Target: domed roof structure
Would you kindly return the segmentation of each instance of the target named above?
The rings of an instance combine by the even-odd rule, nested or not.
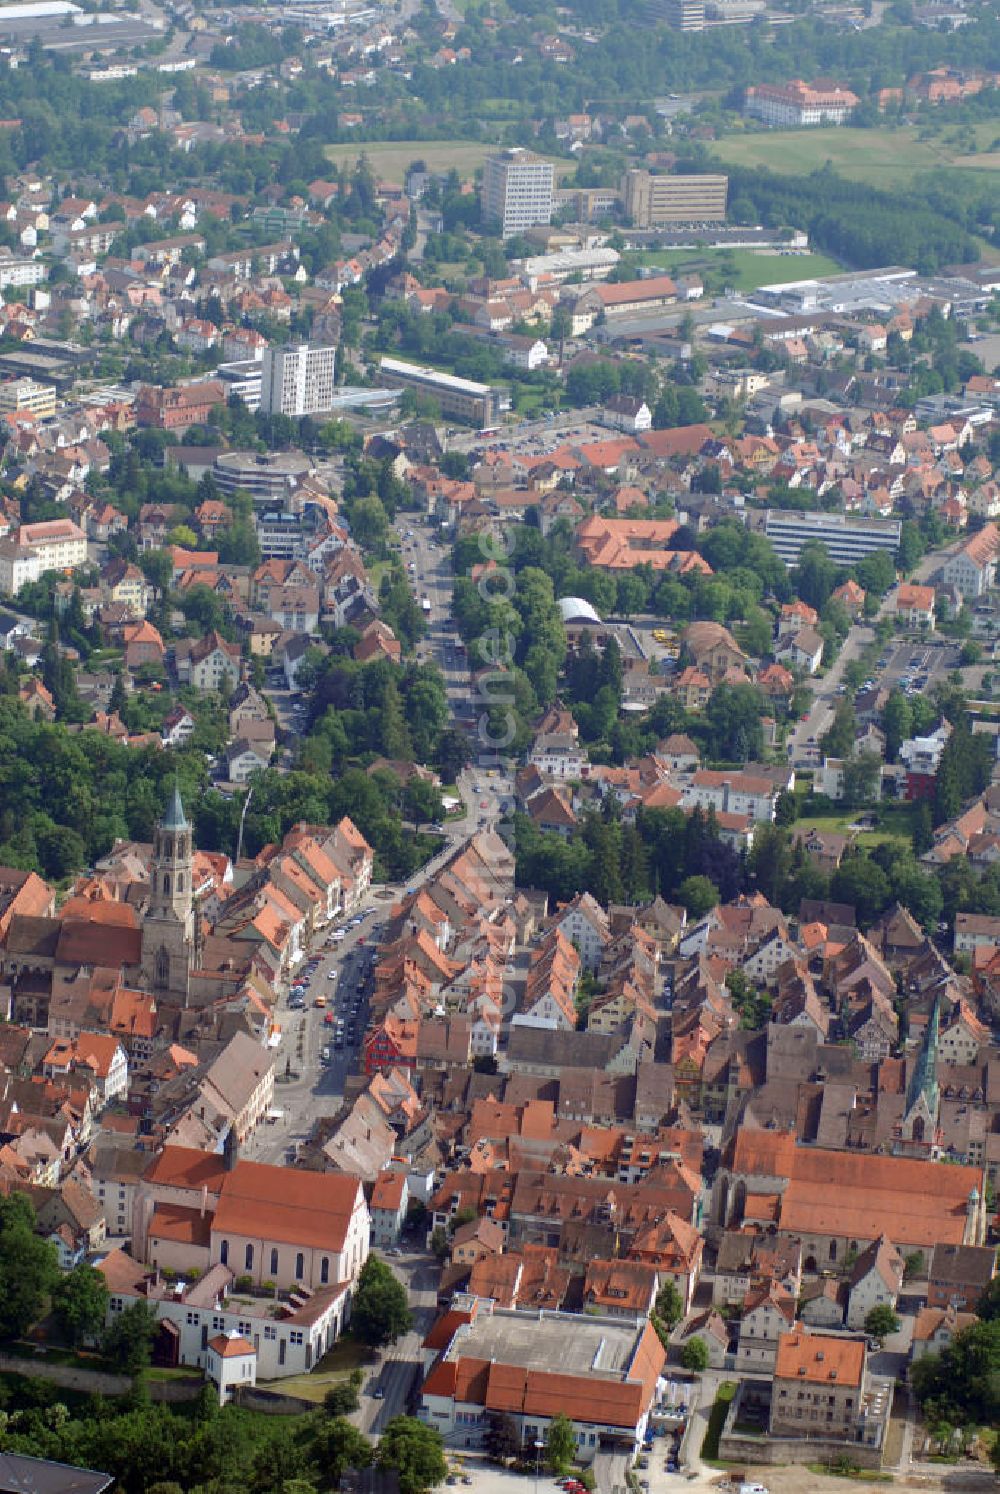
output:
[[[598,614],[590,602],[580,597],[571,596],[559,599],[558,603],[563,623],[584,622],[600,624],[601,620]]]

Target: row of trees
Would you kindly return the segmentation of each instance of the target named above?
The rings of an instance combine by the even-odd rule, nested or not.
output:
[[[526,817],[515,817],[516,876],[519,885],[544,887],[554,899],[564,900],[583,889],[603,903],[642,901],[657,893],[686,907],[691,917],[699,917],[721,900],[727,902],[743,892],[759,891],[787,913],[796,913],[802,899],[830,898],[856,907],[859,925],[865,929],[897,900],[930,932],[945,914],[953,920],[955,911],[980,903],[991,907],[1000,902],[1000,877],[989,874],[979,883],[966,868],[945,868],[933,876],[896,840],[888,840],[869,850],[851,849],[833,874],[821,870],[787,824],[757,825],[752,851],[741,855],[722,838],[713,812],[670,810],[641,811],[633,824],[622,823],[610,803],[605,813],[587,813],[568,839],[538,830]]]
[[[220,1409],[213,1391],[208,1386],[191,1413],[182,1414],[148,1401],[142,1389],[120,1402],[94,1396],[71,1409],[48,1382],[21,1380],[5,1387],[6,1407],[2,1412],[5,1450],[78,1466],[99,1468],[111,1474],[122,1494],[320,1494],[337,1488],[346,1469],[374,1466],[395,1472],[402,1494],[426,1494],[445,1480],[448,1468],[439,1431],[404,1415],[388,1422],[376,1447],[346,1417],[319,1411],[295,1418],[262,1417],[230,1405]]]

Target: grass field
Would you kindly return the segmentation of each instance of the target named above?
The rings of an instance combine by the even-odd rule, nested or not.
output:
[[[353,165],[362,154],[367,157],[376,176],[390,182],[402,184],[405,172],[412,161],[422,159],[430,171],[446,171],[455,168],[463,180],[470,179],[494,147],[488,144],[469,141],[418,141],[358,142],[339,143],[326,147],[326,156],[340,168]],[[553,159],[557,178],[575,169],[575,163]]]
[[[931,139],[919,139],[916,127],[854,129],[837,127],[791,131],[770,131],[724,137],[713,145],[713,152],[732,165],[768,168],[778,173],[806,173],[822,168],[828,160],[840,175],[894,191],[919,172],[941,168],[996,171],[1000,166],[1000,154],[989,150],[998,133],[995,121],[975,130],[975,146],[985,154],[970,154],[957,140],[957,131],[940,131]]]
[[[402,183],[407,168],[415,159],[422,159],[431,171],[446,171],[454,167],[463,178],[471,178],[475,169],[481,166],[490,147],[476,142],[418,141],[402,142],[347,142],[326,147],[326,156],[340,168],[346,164],[350,166],[363,154],[367,157],[376,175],[388,181]]]
[[[643,264],[660,268],[671,274],[697,273],[704,279],[709,293],[731,287],[748,292],[763,286],[835,274],[843,271],[843,266],[827,255],[810,253],[782,255],[750,250],[707,249],[702,250],[650,251],[637,257]]]

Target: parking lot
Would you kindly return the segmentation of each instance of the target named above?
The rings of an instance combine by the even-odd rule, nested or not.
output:
[[[890,643],[882,656],[886,663],[877,669],[875,677],[888,687],[898,686],[910,695],[926,693],[947,678],[948,674],[959,667],[960,645],[948,639],[932,639],[925,641],[904,640]]]

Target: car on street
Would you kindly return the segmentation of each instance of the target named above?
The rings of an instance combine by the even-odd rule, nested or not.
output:
[[[313,1001],[313,1007],[320,1009],[325,1008],[327,1004],[326,996],[322,994],[318,994]]]
[[[323,1020],[325,1025],[333,1025],[336,1020],[332,1012],[327,1012],[325,1015]]]

